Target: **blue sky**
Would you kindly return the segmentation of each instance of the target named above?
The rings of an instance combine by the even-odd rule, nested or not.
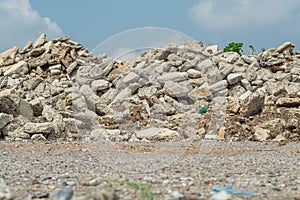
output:
[[[227,44],[233,41],[238,42],[243,42],[245,51],[250,43],[259,51],[263,48],[276,47],[286,41],[292,41],[299,50],[300,44],[300,0],[294,0],[178,0],[154,0],[148,1],[136,0],[25,0],[0,0],[0,50],[2,51],[16,45],[22,48],[28,40],[34,40],[42,33],[46,33],[48,39],[68,35],[73,40],[79,42],[91,50],[104,40],[120,32],[136,28],[147,27],[161,27],[176,30],[196,40],[203,41],[205,45],[217,44],[222,48]]]

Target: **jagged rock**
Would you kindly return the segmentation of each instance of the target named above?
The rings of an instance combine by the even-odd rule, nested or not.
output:
[[[4,128],[7,124],[11,122],[13,118],[13,116],[5,113],[0,113],[0,129]]]
[[[233,65],[223,62],[220,62],[219,65],[220,74],[223,80],[228,74],[229,74],[233,71],[234,67]]]
[[[112,102],[112,104],[122,101],[126,101],[126,99],[128,99],[132,93],[132,90],[128,87],[126,87],[117,94]]]
[[[33,135],[32,135],[30,139],[34,141],[48,141],[44,135],[42,134],[35,134]]]
[[[23,129],[25,133],[34,134],[42,134],[46,136],[47,136],[51,133],[53,132],[53,127],[52,123],[48,122],[43,122],[45,123],[26,123],[23,127]]]
[[[131,133],[123,132],[121,130],[117,129],[110,130],[108,129],[104,131],[106,132],[108,138],[112,141],[115,142],[120,142],[129,141],[132,135]],[[103,135],[103,132],[102,133]]]
[[[252,92],[248,90],[249,91],[247,91],[241,95],[239,97],[240,102],[241,101],[245,101],[252,93]]]
[[[297,128],[298,126],[299,128],[299,123],[300,121],[296,118],[291,118],[289,119],[288,120],[286,126],[286,128],[292,130]]]
[[[73,118],[63,118],[63,120],[65,127],[64,126],[66,134],[68,138],[77,139],[79,137],[78,133],[77,124],[81,124],[79,123],[81,122]]]
[[[150,128],[145,130],[137,131],[136,134],[137,138],[141,139],[139,140],[145,139],[151,141],[170,141],[175,139],[179,139],[183,137],[178,133],[178,132],[170,130],[166,128]]]
[[[246,99],[241,101],[240,104],[241,105],[240,112],[244,115],[242,116],[248,117],[254,115],[258,113],[263,109],[264,105],[264,103],[265,97],[257,93],[251,93]]]
[[[160,76],[157,78],[158,82],[162,84],[168,81],[179,82],[181,82],[187,80],[188,75],[187,73],[179,72],[169,72],[171,73],[167,73],[161,76]]]
[[[48,62],[49,57],[45,56],[41,57],[39,57],[31,59],[28,61],[28,64],[30,68],[34,68],[41,67],[47,64]]]
[[[266,141],[270,136],[270,130],[264,129],[258,126],[254,128],[254,132],[253,139],[257,141]]]
[[[297,65],[293,65],[296,67],[292,67],[290,72],[291,74],[299,76],[300,74],[300,67],[299,62]]]
[[[66,134],[65,132],[65,128],[66,126],[64,122],[63,117],[61,114],[57,114],[54,118],[52,122],[52,124],[54,132],[50,132],[53,133],[53,134],[48,135],[48,139],[52,139],[65,138]]]
[[[92,68],[89,72],[89,74],[91,78],[96,80],[99,79],[106,77],[113,68],[115,63],[113,61],[111,58],[105,58],[99,66],[95,67]]]
[[[50,73],[52,76],[56,76],[61,74],[62,72],[62,65],[60,64],[56,64],[58,65],[54,65],[49,67]]]
[[[19,48],[15,46],[14,47],[6,51],[1,53],[0,56],[0,66],[2,66],[11,65],[15,63],[15,59],[17,54],[19,50]]]
[[[31,104],[26,101],[22,99],[19,102],[19,114],[26,118],[30,121],[32,121],[34,114]]]
[[[258,125],[260,127],[264,129],[269,130],[269,134],[268,132],[270,138],[268,139],[272,139],[274,138],[278,135],[282,133],[283,133],[284,129],[286,125],[286,124],[285,120],[279,118],[275,118],[270,120],[269,120],[262,123]]]
[[[197,70],[193,69],[189,69],[188,71],[187,69],[188,77],[191,78],[201,78],[202,76],[201,72],[200,72]]]
[[[20,52],[21,53],[27,53],[27,51],[29,51],[32,47],[33,44],[32,41],[28,41]]]
[[[256,64],[252,64],[248,66],[246,70],[245,78],[250,82],[254,81],[255,79],[256,81],[257,75],[256,71],[259,70],[259,66],[256,65]]]
[[[102,91],[110,88],[111,84],[108,81],[104,80],[94,80],[91,84],[91,89],[95,92]]]
[[[195,100],[208,99],[212,96],[211,95],[209,88],[204,86],[200,86],[202,87],[198,87],[192,90],[188,95],[190,97]]]
[[[237,53],[235,52],[226,52],[220,55],[220,57],[223,58],[222,60],[227,63],[232,64],[241,56]]]
[[[25,61],[21,61],[13,65],[7,70],[4,72],[4,76],[9,76],[13,74],[27,74],[28,70],[28,65]]]
[[[281,97],[283,98],[279,98],[276,103],[276,105],[280,106],[289,107],[296,107],[300,106],[300,98],[287,98]]]
[[[12,97],[12,90],[8,89],[0,91],[0,112],[6,113],[8,114],[17,115],[18,111],[19,113],[17,103]]]
[[[257,58],[250,56],[242,55],[241,58],[244,62],[250,65],[250,64],[255,63],[257,62]]]
[[[284,91],[284,84],[280,82],[269,82],[265,85],[267,85],[267,90],[270,95],[278,96],[282,94]]]
[[[238,84],[237,84],[229,90],[228,96],[231,97],[239,97],[243,95],[247,90],[245,88]]]
[[[285,141],[286,139],[283,135],[279,134],[281,135],[277,135],[272,141],[281,142],[281,141]]]
[[[58,114],[58,113],[53,107],[49,105],[45,105],[43,108],[41,115],[42,113],[42,115],[48,122],[52,122]]]
[[[32,51],[28,54],[32,57],[37,57],[43,54],[46,50],[47,49],[40,47],[42,48],[36,48],[32,49]]]
[[[83,85],[80,89],[80,91],[83,95],[87,103],[89,108],[93,110],[95,110],[95,105],[99,100],[99,98],[88,85]]]
[[[202,60],[196,67],[196,70],[199,70],[201,72],[206,71],[208,69],[212,68],[212,67],[214,64],[212,60],[210,59],[204,59],[206,60]]]
[[[100,102],[107,105],[111,103],[112,103],[112,102],[116,96],[117,96],[118,92],[116,89],[112,88],[108,89],[104,94],[102,94],[98,102]],[[129,90],[131,91],[130,87]]]
[[[233,74],[229,74],[227,77],[227,80],[230,85],[233,85],[241,81],[242,79],[242,74],[238,73],[231,73]]]
[[[133,72],[131,72],[125,76],[123,80],[123,81],[125,84],[129,84],[137,82],[139,79],[140,78],[139,75]]]
[[[29,136],[28,138],[28,135],[24,134],[22,128],[26,123],[30,123],[30,121],[22,116],[23,115],[19,115],[19,116],[13,118],[10,123],[9,123],[2,129],[2,133],[6,136],[14,138],[19,138],[23,137],[27,139],[31,137]]]
[[[287,50],[290,51],[292,51],[294,49],[295,45],[293,43],[289,42],[286,42],[284,43],[277,48],[276,50],[278,53],[282,53]]]
[[[259,79],[253,81],[250,83],[254,86],[261,86],[259,87],[263,86],[263,83],[265,83],[261,80],[257,80]]]
[[[37,78],[30,79],[30,81],[28,87],[29,90],[35,90],[39,84],[43,82],[43,79],[40,77],[35,77]]]
[[[205,51],[213,55],[219,53],[219,46],[217,45],[212,45],[207,47],[206,47]]]
[[[33,46],[33,48],[36,48],[42,46],[46,41],[46,34],[41,34],[34,43]]]
[[[74,62],[71,64],[69,66],[66,70],[68,75],[71,75],[74,70],[78,68],[78,64],[76,60],[75,62]]]
[[[260,68],[259,75],[264,82],[269,81],[272,79],[273,79],[274,75],[273,74],[270,70],[264,69],[262,68],[261,70]]]
[[[187,95],[189,91],[189,89],[183,86],[178,83],[171,81],[166,81],[164,85],[164,88],[163,89],[166,94],[172,97],[183,97]]]
[[[2,133],[5,138],[10,138],[11,140],[11,138],[15,139],[22,138],[22,137],[24,133],[24,132],[20,132],[20,131],[19,129],[17,133],[16,131],[10,132],[6,130],[8,129],[4,129],[3,131],[2,129]],[[24,134],[27,134],[25,138],[26,139],[30,139],[30,135],[27,133]],[[18,136],[22,135],[21,136],[21,137]]]
[[[242,79],[241,82],[241,84],[246,90],[251,91],[252,89],[252,87],[250,83],[247,79]]]
[[[225,80],[221,80],[223,81],[220,81],[214,84],[209,86],[209,91],[214,94],[224,94],[221,96],[226,96],[227,94],[227,90],[228,82]],[[225,90],[225,93],[222,92]]]
[[[42,114],[43,109],[43,105],[42,102],[46,99],[42,97],[40,97],[35,99],[34,99],[29,102],[31,106],[33,111],[33,115],[36,117],[41,116]]]
[[[240,105],[239,103],[239,99],[235,97],[228,97],[227,100],[227,110],[229,113],[233,113],[235,114],[239,111]]]

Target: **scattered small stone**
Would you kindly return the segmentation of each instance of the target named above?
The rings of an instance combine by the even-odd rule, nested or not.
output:
[[[50,200],[71,200],[73,196],[73,191],[70,189],[66,189],[66,188],[64,189],[55,189],[50,195]]]
[[[112,189],[104,189],[106,190],[102,190],[97,192],[92,193],[92,195],[90,195],[92,199],[99,200],[117,200],[119,199],[114,190]]]
[[[186,199],[184,194],[183,194],[178,191],[175,191],[173,192],[164,199],[167,200],[182,200]]]
[[[224,191],[217,193],[212,195],[210,199],[211,200],[230,200],[232,199],[232,195],[231,195]]]
[[[0,199],[3,200],[8,200],[13,199],[13,197],[8,186],[7,186],[5,182],[1,177],[0,179]]]

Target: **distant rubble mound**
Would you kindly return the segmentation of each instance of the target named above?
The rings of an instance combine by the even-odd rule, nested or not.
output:
[[[121,61],[101,55],[95,56],[80,44],[65,37],[47,41],[44,33],[34,43],[28,42],[23,49],[14,47],[0,54],[0,137],[5,140],[75,140],[83,138],[93,139],[95,131],[104,138],[115,142],[162,141],[209,138],[208,136],[219,139],[264,141],[269,140],[280,141],[284,140],[299,141],[300,135],[300,53],[293,51],[295,46],[288,41],[275,49],[269,49],[257,55],[240,55],[234,52],[220,52],[217,45],[205,47],[201,42],[173,43],[160,48],[149,50],[139,57],[128,61]]]

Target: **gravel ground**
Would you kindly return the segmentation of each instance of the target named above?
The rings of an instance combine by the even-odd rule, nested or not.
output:
[[[243,191],[257,191],[250,199],[300,199],[300,143],[268,143],[213,141],[204,140],[183,152],[177,151],[149,151],[149,147],[127,148],[127,152],[134,153],[134,151],[143,152],[156,157],[162,167],[149,170],[140,166],[140,170],[126,172],[121,169],[134,169],[136,162],[131,162],[130,158],[124,159],[128,161],[124,168],[119,166],[124,164],[114,167],[105,155],[94,153],[91,147],[80,143],[31,143],[0,143],[0,176],[9,187],[15,199],[47,199],[55,189],[64,188],[70,188],[73,192],[73,199],[99,199],[105,194],[115,194],[121,199],[142,199],[141,192],[150,199],[153,193],[155,199],[202,199],[217,198],[211,194],[212,189],[217,188],[230,187]],[[164,161],[164,155],[176,155],[171,162],[166,160],[167,166],[161,165]],[[118,159],[118,151],[111,151],[110,160]],[[233,195],[231,199],[247,199],[242,195]],[[141,154],[137,154],[143,162],[146,158]],[[140,171],[145,169],[144,173]]]

